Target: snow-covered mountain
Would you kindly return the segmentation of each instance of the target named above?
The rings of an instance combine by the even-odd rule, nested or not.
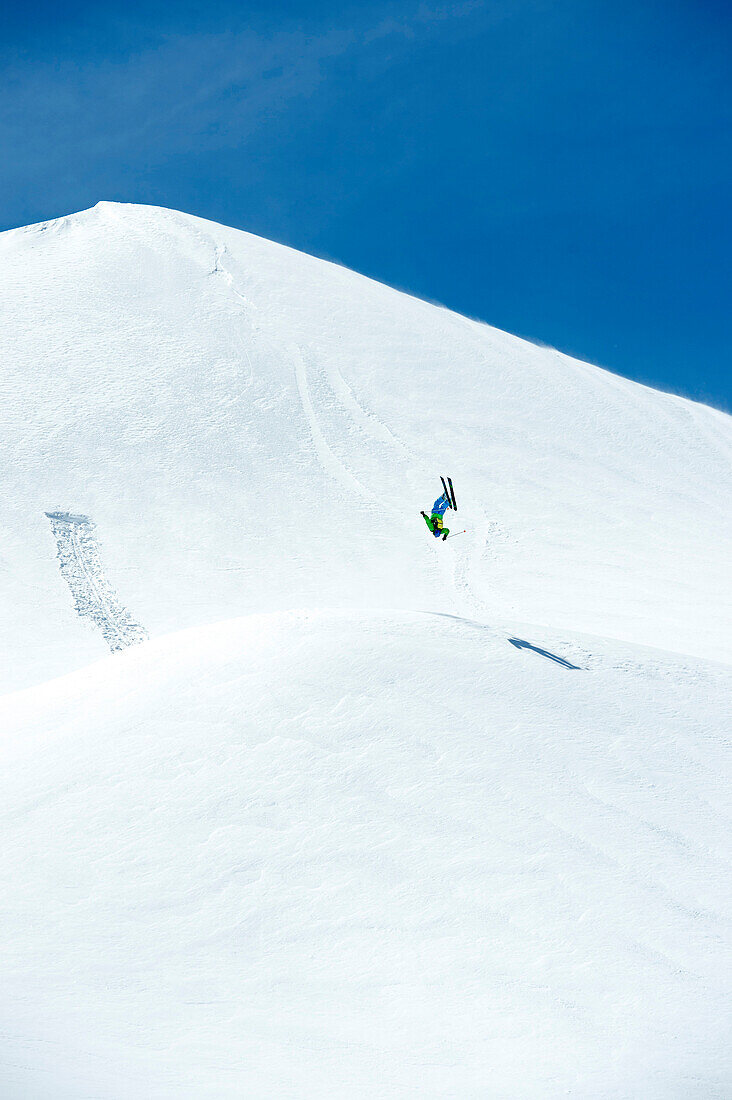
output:
[[[635,384],[270,242],[170,210],[102,203],[88,212],[0,235],[3,544],[0,548],[2,789],[0,1094],[10,1097],[433,1096],[438,1097],[723,1097],[732,1087],[725,1032],[729,845],[724,752],[731,708],[732,419],[718,411]],[[439,473],[454,478],[459,510],[445,518],[458,539],[435,542],[420,516],[440,492]]]

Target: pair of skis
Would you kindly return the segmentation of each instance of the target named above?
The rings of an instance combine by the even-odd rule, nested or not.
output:
[[[444,477],[441,476],[444,491],[452,509],[457,511],[453,486],[451,478],[447,476],[447,484]]]

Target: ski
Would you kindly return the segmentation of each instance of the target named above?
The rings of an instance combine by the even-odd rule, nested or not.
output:
[[[444,477],[441,476],[441,481],[443,486],[444,494],[451,506],[451,497]]]
[[[454,492],[452,481],[450,477],[447,478],[449,489],[449,493],[448,495],[451,502],[452,509],[456,511],[457,509]],[[444,485],[444,479],[443,482]]]

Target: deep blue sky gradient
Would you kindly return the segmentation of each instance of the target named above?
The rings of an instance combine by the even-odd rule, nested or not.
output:
[[[732,171],[732,7],[724,0],[507,0],[307,2],[300,0],[99,5],[69,2],[6,5],[0,30],[0,230],[49,218],[111,199],[175,207],[337,260],[367,275],[653,385],[732,409],[730,274]]]

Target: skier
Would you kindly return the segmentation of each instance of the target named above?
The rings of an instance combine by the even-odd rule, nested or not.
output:
[[[443,541],[449,536],[449,529],[444,527],[443,516],[446,509],[452,507],[451,503],[446,492],[433,503],[431,516],[428,516],[423,510],[421,513],[429,529],[433,534],[436,539],[442,537]]]

